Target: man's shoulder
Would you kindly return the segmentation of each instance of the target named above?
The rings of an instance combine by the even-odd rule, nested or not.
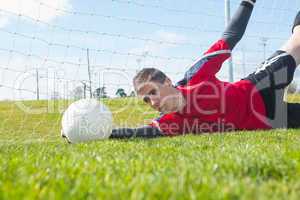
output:
[[[153,120],[151,124],[149,125],[158,128],[163,134],[168,135],[177,135],[181,133],[182,133],[184,121],[185,118],[178,112],[172,112],[174,113],[170,113],[164,114],[157,118]]]

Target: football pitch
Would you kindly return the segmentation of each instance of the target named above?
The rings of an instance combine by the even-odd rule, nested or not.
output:
[[[300,130],[280,130],[202,135],[189,135],[171,138],[115,140],[96,141],[82,144],[68,144],[60,138],[60,127],[61,111],[70,103],[61,101],[22,102],[23,110],[17,102],[0,102],[0,199],[138,199],[286,199],[299,199],[300,193]],[[147,108],[141,103],[131,99],[105,100],[105,102],[114,113],[114,121],[117,127],[127,125],[134,126],[148,122],[144,118],[150,119],[158,114]],[[127,103],[132,101],[136,104]]]

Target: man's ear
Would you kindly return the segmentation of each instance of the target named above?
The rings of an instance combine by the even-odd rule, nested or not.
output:
[[[172,86],[172,81],[168,78],[167,77],[164,83],[164,84],[168,86]]]

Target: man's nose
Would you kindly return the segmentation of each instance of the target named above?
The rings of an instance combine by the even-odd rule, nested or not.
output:
[[[157,108],[159,107],[159,99],[157,98],[151,98],[150,101],[152,107]]]

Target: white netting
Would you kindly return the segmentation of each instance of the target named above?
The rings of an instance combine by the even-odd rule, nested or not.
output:
[[[105,87],[108,96],[115,97],[117,89],[122,88],[128,95],[133,90],[131,80],[136,71],[144,67],[156,67],[161,69],[169,75],[175,82],[181,78],[184,72],[209,46],[213,42],[219,38],[224,28],[224,1],[218,0],[203,1],[155,0],[148,1],[128,0],[118,0],[86,1],[82,2],[66,0],[47,1],[43,0],[12,0],[8,2],[1,1],[0,6],[0,36],[1,40],[0,53],[0,99],[36,99],[38,90],[40,99],[60,98],[69,99],[77,95],[83,95],[85,85],[89,96],[89,86],[87,56],[87,49],[89,49],[89,56],[92,88],[93,92],[98,88]],[[245,36],[235,50],[233,60],[235,81],[254,71],[258,64],[283,44],[290,34],[293,18],[300,7],[300,2],[296,0],[260,0],[257,4]],[[228,79],[228,68],[225,63],[218,76],[224,80]],[[236,9],[241,0],[231,0],[231,16]]]

